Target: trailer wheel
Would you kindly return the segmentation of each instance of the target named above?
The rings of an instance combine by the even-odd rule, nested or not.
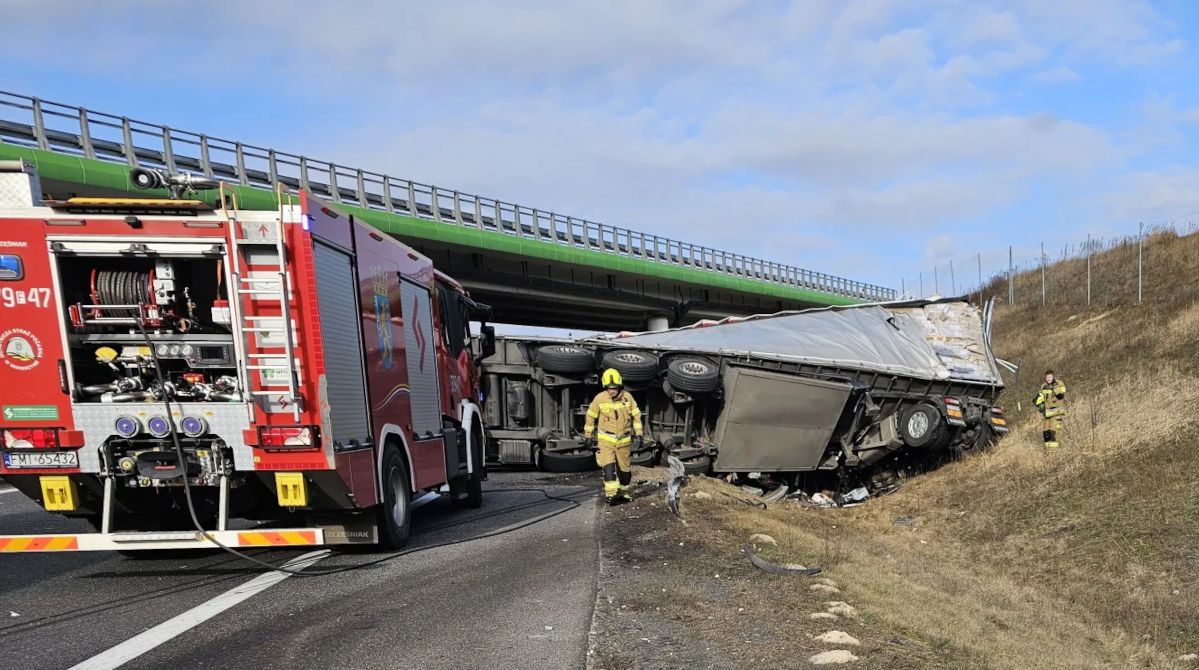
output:
[[[566,454],[541,450],[537,457],[539,469],[553,473],[572,473],[592,471],[598,468],[594,454],[589,452],[578,454]]]
[[[684,471],[687,475],[706,475],[710,470],[712,465],[712,461],[711,457],[706,455],[683,461]]]
[[[679,390],[694,394],[700,394],[709,393],[717,389],[719,381],[719,372],[717,366],[711,361],[707,359],[691,357],[681,357],[670,360],[667,371],[667,378],[671,386]]]
[[[908,407],[901,415],[899,423],[900,434],[907,447],[918,448],[926,447],[938,444],[944,435],[946,426],[938,410],[930,404],[921,402]]]
[[[389,549],[400,549],[408,542],[411,518],[411,495],[409,474],[399,451],[391,444],[385,447],[382,464],[383,502],[379,509],[380,544]]]
[[[993,448],[998,443],[998,438],[988,421],[979,426],[977,434],[972,445],[972,449],[980,452],[984,452]]]
[[[626,382],[644,382],[653,380],[658,376],[659,363],[657,357],[645,352],[633,350],[611,351],[603,356],[601,365],[605,368],[613,368],[618,371]]]
[[[647,467],[656,467],[660,462],[660,450],[656,448],[652,448],[631,454],[630,463],[633,465]]]
[[[544,346],[537,350],[536,358],[539,365],[546,371],[563,374],[569,374],[588,373],[594,371],[595,363],[593,352],[575,345],[560,344]]]

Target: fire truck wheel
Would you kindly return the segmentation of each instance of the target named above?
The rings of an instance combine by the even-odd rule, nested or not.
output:
[[[392,444],[385,448],[382,464],[383,502],[379,510],[380,543],[385,547],[391,549],[401,549],[408,541],[411,517],[411,496],[409,475],[399,451]]]

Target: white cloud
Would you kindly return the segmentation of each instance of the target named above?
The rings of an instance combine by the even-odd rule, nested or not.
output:
[[[1036,73],[1030,78],[1034,81],[1049,84],[1068,83],[1079,81],[1083,78],[1073,69],[1066,66],[1057,66]]]
[[[279,92],[278,106],[311,115],[308,96],[320,97],[322,117],[307,119],[319,132],[295,139],[286,149],[560,212],[768,255],[820,260],[832,254],[820,241],[870,230],[878,240],[904,240],[995,217],[1040,189],[1057,189],[1080,202],[1093,194],[1083,184],[1099,175],[1127,169],[1126,161],[1151,138],[1046,108],[1047,102],[1011,99],[1011,81],[1087,85],[1095,68],[1131,68],[1175,62],[1186,46],[1152,4],[1138,0],[1030,0],[986,6],[891,0],[805,0],[782,5],[735,0],[703,2],[514,2],[397,3],[374,0],[347,5],[322,2],[210,2],[210,16],[237,16],[197,28],[194,10],[181,0],[130,0],[85,4],[58,0],[0,0],[8,24],[23,27],[0,38],[0,53],[9,63],[35,52],[40,60],[137,87],[146,84],[147,64],[172,63],[212,90],[268,87]],[[1152,203],[1152,177],[1129,177],[1120,189]],[[39,45],[90,39],[105,34],[82,58],[78,49],[48,52]],[[135,37],[137,48],[113,48]],[[1199,124],[1199,107],[1184,116]],[[206,104],[226,104],[214,93]]]
[[[1172,220],[1176,217],[1193,213],[1199,209],[1199,168],[1192,166],[1169,166],[1158,170],[1133,172],[1121,176],[1114,181],[1110,195],[1104,199],[1106,219],[1118,221],[1155,221]]]

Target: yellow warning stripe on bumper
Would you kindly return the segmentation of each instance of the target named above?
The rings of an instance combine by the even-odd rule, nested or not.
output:
[[[316,532],[310,531],[285,531],[281,532],[267,531],[254,532],[248,531],[238,533],[238,546],[279,546],[312,545],[317,544]]]
[[[11,537],[0,537],[0,552],[18,552],[73,551],[78,550],[78,539],[74,536],[15,536]]]

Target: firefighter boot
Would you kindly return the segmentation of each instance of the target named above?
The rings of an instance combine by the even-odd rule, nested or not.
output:
[[[1048,450],[1056,450],[1059,446],[1059,444],[1055,430],[1044,430],[1043,435],[1044,447]]]
[[[629,491],[631,480],[631,471],[617,468],[619,488],[616,497],[623,502],[631,501],[631,497]]]
[[[617,479],[617,467],[615,463],[609,463],[602,466],[602,472],[604,483],[604,496],[606,501],[610,504],[617,504],[624,501],[620,499],[620,486]]]

